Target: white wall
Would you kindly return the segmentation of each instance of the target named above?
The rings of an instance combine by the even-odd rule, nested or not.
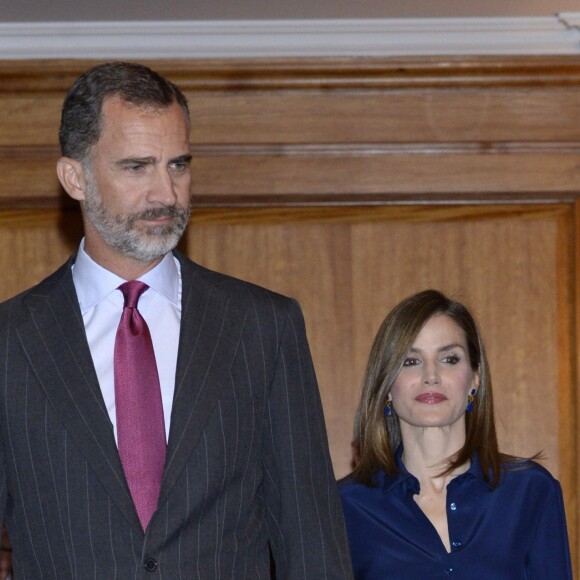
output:
[[[86,21],[143,20],[228,20],[327,19],[338,18],[353,19],[376,18],[419,18],[539,16],[548,16],[562,12],[577,12],[580,8],[580,0],[164,0],[160,2],[155,0],[53,0],[42,2],[35,0],[0,0],[0,22]]]

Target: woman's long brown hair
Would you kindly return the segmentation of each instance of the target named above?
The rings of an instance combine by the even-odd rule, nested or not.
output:
[[[471,369],[479,374],[479,387],[470,413],[466,413],[466,439],[462,448],[448,459],[447,465],[443,467],[442,475],[447,474],[464,465],[477,455],[485,478],[494,487],[500,483],[502,464],[517,462],[521,459],[499,453],[494,418],[492,387],[488,364],[480,331],[474,317],[464,305],[447,297],[437,290],[430,289],[415,294],[400,302],[387,316],[379,328],[371,350],[363,384],[362,397],[357,411],[356,432],[358,455],[353,471],[349,477],[360,483],[371,485],[379,468],[390,474],[396,474],[398,469],[394,455],[401,441],[401,432],[398,418],[393,410],[390,417],[385,416],[384,409],[390,391],[407,355],[420,331],[428,320],[435,315],[447,315],[465,332]]]

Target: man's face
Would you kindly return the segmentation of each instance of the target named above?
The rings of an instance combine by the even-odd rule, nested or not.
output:
[[[83,164],[86,183],[84,204],[86,227],[86,250],[92,257],[116,254],[143,262],[154,262],[176,246],[187,225],[190,213],[190,187],[191,181],[188,125],[180,106],[175,103],[165,110],[154,110],[135,106],[124,102],[117,98],[109,98],[103,103],[101,136],[92,149],[88,161]]]

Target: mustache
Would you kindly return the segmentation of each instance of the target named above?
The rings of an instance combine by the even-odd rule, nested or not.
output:
[[[161,218],[174,217],[182,219],[188,219],[190,212],[190,207],[184,208],[176,206],[165,206],[163,207],[151,208],[130,216],[130,221],[133,223],[140,220],[152,220]]]

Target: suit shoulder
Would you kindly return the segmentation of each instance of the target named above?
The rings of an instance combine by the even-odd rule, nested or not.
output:
[[[0,315],[3,317],[19,308],[31,296],[40,296],[47,295],[54,287],[62,282],[64,277],[71,273],[70,260],[47,277],[35,285],[0,303]]]
[[[204,280],[221,291],[227,293],[230,299],[238,303],[251,303],[258,307],[267,307],[292,311],[299,307],[295,299],[259,285],[230,275],[213,270],[187,259],[187,263],[192,269],[195,276]]]

